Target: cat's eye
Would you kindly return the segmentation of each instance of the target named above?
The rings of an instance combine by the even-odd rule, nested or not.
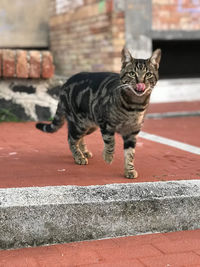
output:
[[[129,71],[129,75],[132,77],[134,77],[136,75],[135,72],[131,71],[130,73]]]
[[[148,78],[152,77],[152,73],[151,72],[147,72],[146,75],[147,79]]]

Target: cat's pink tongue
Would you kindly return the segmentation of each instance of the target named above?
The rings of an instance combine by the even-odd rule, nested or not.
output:
[[[146,86],[145,85],[144,83],[139,83],[135,85],[137,86],[136,87],[137,91],[143,92],[144,91]]]

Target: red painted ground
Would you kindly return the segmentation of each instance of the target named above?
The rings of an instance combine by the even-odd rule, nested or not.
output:
[[[200,230],[196,230],[194,231],[186,231],[171,233],[146,235],[95,241],[80,242],[68,244],[50,246],[15,250],[0,251],[0,266],[5,267],[75,267],[73,266],[96,267],[160,267],[200,267]]]
[[[0,188],[15,187],[65,185],[88,185],[118,183],[153,181],[160,181],[186,179],[200,179],[200,157],[197,155],[140,138],[138,140],[136,151],[136,168],[139,173],[139,178],[132,180],[123,178],[123,148],[122,141],[120,136],[116,136],[116,148],[114,161],[111,165],[107,165],[102,158],[103,143],[99,131],[87,137],[88,148],[93,152],[94,156],[89,162],[88,166],[81,166],[75,165],[68,147],[66,126],[62,128],[59,132],[52,134],[43,133],[35,129],[35,123],[0,123]],[[166,137],[200,147],[200,117],[185,118],[166,118],[161,120],[147,119],[142,130],[144,131]],[[173,111],[172,107],[174,104],[169,104],[169,109],[165,104],[165,109],[160,105],[156,104],[157,113],[159,108],[165,111]],[[187,103],[187,109],[197,106],[193,103]],[[183,106],[183,104],[178,103],[177,106]],[[155,105],[151,105],[152,110]]]
[[[200,147],[200,116],[196,117],[185,117],[175,118],[155,119],[146,119],[143,129],[143,131],[145,131],[149,133],[158,135],[164,137],[165,137],[186,143],[192,145],[199,147]]]
[[[149,109],[148,107],[148,112],[151,113],[157,113],[170,112],[187,111],[193,111],[200,110],[200,101],[192,101],[190,102],[180,102],[162,103],[158,103],[150,104]]]
[[[85,166],[81,166],[75,165],[67,144],[67,136],[66,127],[64,127],[58,132],[54,134],[48,134],[37,131],[34,127],[34,123],[4,123],[0,125],[1,138],[0,141],[0,164],[1,168],[0,179],[0,187],[16,187],[35,186],[58,185],[86,185],[115,183],[138,182],[183,179],[200,179],[200,171],[199,156],[173,148],[139,138],[136,151],[136,164],[139,175],[138,179],[131,180],[123,178],[123,149],[121,137],[116,136],[116,146],[115,159],[112,165],[108,165],[103,161],[102,156],[103,143],[99,131],[93,134],[87,138],[88,147],[93,151],[94,158],[89,161],[89,165]],[[176,139],[176,132],[174,136]]]

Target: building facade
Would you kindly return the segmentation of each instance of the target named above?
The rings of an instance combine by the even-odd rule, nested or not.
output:
[[[193,41],[193,51],[196,49],[195,42],[200,40],[200,0],[106,0],[50,0],[51,2],[49,25],[50,33],[50,44],[54,57],[57,73],[67,76],[80,71],[100,71],[105,70],[116,71],[120,71],[120,55],[122,47],[126,44],[135,57],[149,57],[153,48],[160,46],[165,50],[164,57],[168,56],[169,63],[173,60],[172,50],[176,51],[178,57],[179,48],[184,44],[185,50],[189,49],[186,44],[191,45],[188,41]],[[171,48],[171,44],[176,45]]]

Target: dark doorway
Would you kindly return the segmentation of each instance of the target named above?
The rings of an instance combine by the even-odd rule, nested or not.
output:
[[[200,40],[196,40],[192,41],[188,40],[171,40],[169,41],[157,40],[153,42],[153,49],[160,48],[162,49],[162,58],[160,66],[160,78],[172,78],[193,77],[200,77]]]

